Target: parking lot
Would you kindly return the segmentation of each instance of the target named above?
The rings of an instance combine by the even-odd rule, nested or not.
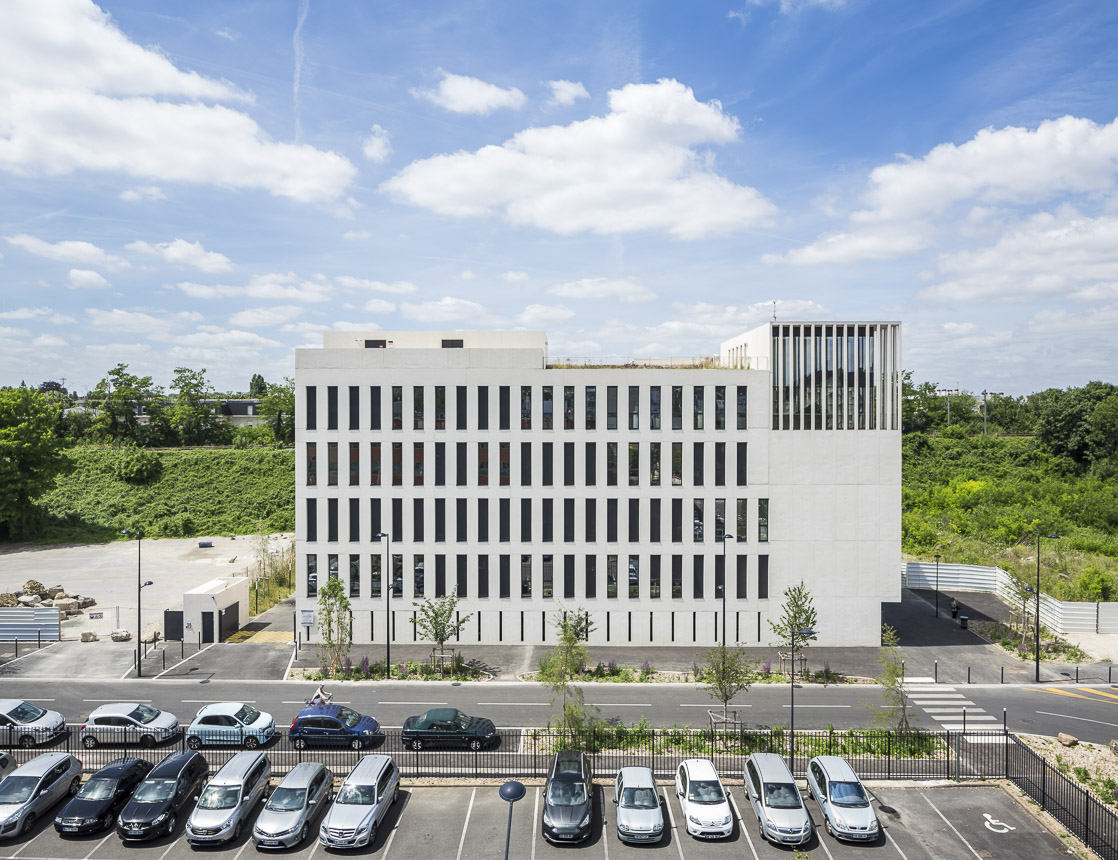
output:
[[[1033,858],[1037,860],[1069,856],[1066,847],[998,786],[875,787],[870,784],[884,834],[872,845],[844,845],[818,831],[804,856],[830,859],[872,857],[906,860],[931,860],[941,858]],[[436,860],[502,857],[509,806],[498,797],[498,784],[472,786],[405,786],[370,846],[353,853],[402,860]],[[731,789],[737,820],[730,840],[698,841],[686,833],[680,807],[670,786],[661,786],[667,829],[659,845],[631,846],[620,843],[616,837],[612,787],[597,786],[593,836],[580,846],[552,846],[540,834],[542,787],[530,784],[526,795],[513,809],[510,856],[522,860],[542,860],[574,854],[589,858],[633,858],[647,854],[681,860],[734,857],[761,859],[790,857],[793,851],[763,842],[757,835],[757,823],[738,784]],[[115,834],[61,839],[48,819],[38,822],[31,836],[0,843],[0,860],[182,860],[195,854],[182,835],[184,815],[174,837],[124,846]],[[197,850],[218,860],[241,860],[255,851],[247,832],[237,842],[221,847]],[[302,860],[337,853],[320,847],[312,837],[303,845],[279,854]],[[818,809],[810,799],[807,805],[817,826],[821,823]]]

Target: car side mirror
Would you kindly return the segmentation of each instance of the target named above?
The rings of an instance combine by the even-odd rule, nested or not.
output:
[[[614,797],[613,801],[615,805],[619,803],[618,798]]]
[[[683,792],[681,788],[677,787],[677,788],[676,792],[677,796],[681,797],[683,796]]]
[[[308,801],[308,806],[313,806],[317,804],[318,803],[317,799],[312,799]]]
[[[196,802],[200,799],[200,795],[196,795],[192,798]]]

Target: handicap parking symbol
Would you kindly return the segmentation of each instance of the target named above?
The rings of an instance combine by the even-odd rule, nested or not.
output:
[[[1005,823],[992,817],[989,813],[984,813],[983,816],[985,820],[984,824],[987,829],[995,833],[1002,834],[1007,833],[1016,829],[1014,826]]]

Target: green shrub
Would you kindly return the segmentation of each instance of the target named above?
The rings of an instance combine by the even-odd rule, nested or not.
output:
[[[162,462],[156,453],[146,449],[131,446],[120,449],[119,454],[113,466],[113,473],[119,480],[132,484],[147,484],[158,478],[162,471]]]

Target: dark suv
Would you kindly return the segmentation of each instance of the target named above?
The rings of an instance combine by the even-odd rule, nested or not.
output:
[[[294,747],[300,750],[309,745],[345,745],[356,751],[370,745],[380,734],[379,724],[374,718],[360,714],[347,707],[336,705],[317,705],[304,708],[294,719],[289,729],[289,737]]]
[[[550,842],[579,842],[591,836],[593,808],[593,774],[589,758],[584,753],[576,751],[558,751],[555,756],[548,774],[542,820],[542,834]]]
[[[127,841],[138,841],[173,833],[179,816],[205,783],[209,769],[205,758],[197,751],[170,754],[157,764],[138,787],[119,815],[116,823],[118,836]]]

